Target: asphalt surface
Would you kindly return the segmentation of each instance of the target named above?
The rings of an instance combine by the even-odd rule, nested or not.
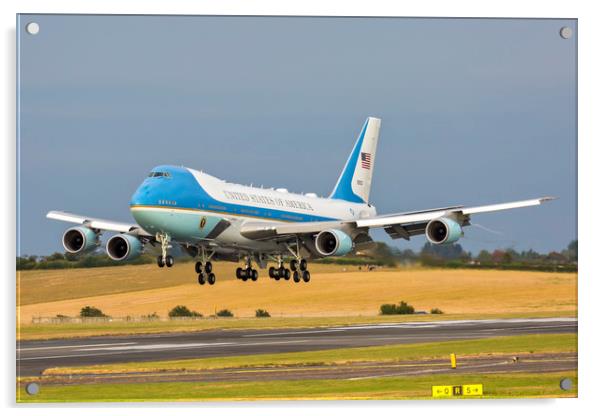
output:
[[[493,374],[497,373],[530,372],[535,373],[568,371],[577,369],[577,355],[573,353],[550,353],[552,354],[499,355],[480,357],[458,357],[456,369],[451,368],[449,360],[434,359],[424,360],[412,360],[400,362],[354,362],[342,364],[304,365],[295,365],[276,367],[241,367],[220,369],[157,371],[159,372],[139,372],[106,374],[100,373],[51,375],[40,378],[45,385],[58,384],[62,385],[77,384],[170,382],[251,382],[261,380],[307,380],[338,379],[357,380],[374,378],[467,373],[484,373]]]
[[[393,344],[406,344],[532,334],[577,333],[577,320],[573,318],[543,318],[539,319],[516,319],[395,323],[299,329],[249,330],[224,330],[146,335],[114,336],[42,341],[25,341],[17,343],[17,376],[39,376],[45,369],[53,367],[75,366],[164,360],[305,351]],[[564,362],[561,368],[576,368],[576,355],[557,358],[544,357],[540,361],[554,364],[539,366],[541,371],[558,367],[559,360]],[[496,366],[506,368],[509,359],[505,358],[503,366],[500,362],[480,363],[494,371]],[[369,377],[376,372],[357,371],[344,377]],[[325,373],[320,371],[320,378],[324,378]],[[510,368],[520,368],[519,364]]]

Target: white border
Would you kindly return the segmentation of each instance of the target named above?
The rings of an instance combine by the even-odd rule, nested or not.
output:
[[[189,414],[210,411],[219,415],[245,409],[256,415],[281,414],[300,415],[309,412],[331,413],[334,407],[345,407],[344,412],[351,414],[363,414],[374,408],[377,412],[430,412],[448,415],[490,414],[495,415],[527,411],[550,414],[582,414],[597,407],[600,363],[596,355],[600,353],[600,301],[602,276],[598,272],[594,260],[599,249],[600,207],[599,184],[601,160],[600,143],[602,136],[600,125],[600,76],[602,72],[600,46],[602,27],[594,2],[546,1],[509,0],[493,2],[462,0],[451,1],[391,2],[382,0],[360,1],[351,0],[329,1],[324,0],[254,1],[209,1],[197,2],[182,0],[169,1],[101,0],[84,2],[60,0],[51,1],[9,0],[0,3],[3,33],[2,76],[3,87],[2,116],[5,138],[2,142],[3,170],[2,190],[4,197],[1,228],[4,232],[0,248],[4,267],[3,290],[2,350],[3,354],[2,404],[9,408],[7,414],[28,414],[39,412],[48,415],[77,415],[81,406],[71,405],[66,408],[15,407],[14,365],[15,301],[14,261],[15,255],[15,13],[113,13],[136,14],[229,14],[386,16],[505,17],[550,17],[579,19],[579,236],[580,243],[579,304],[579,400],[537,400],[442,402],[290,402],[268,403],[172,405],[128,405],[128,414],[144,412],[148,416],[168,413]],[[118,405],[86,406],[86,414],[124,414]]]

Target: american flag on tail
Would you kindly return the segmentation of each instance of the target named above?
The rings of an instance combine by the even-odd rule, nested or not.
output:
[[[371,154],[369,153],[361,152],[361,164],[362,168],[366,169],[370,169],[371,165]]]

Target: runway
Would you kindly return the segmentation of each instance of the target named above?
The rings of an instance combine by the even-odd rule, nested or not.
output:
[[[404,344],[485,338],[501,336],[560,333],[577,333],[577,320],[573,318],[542,318],[532,319],[468,320],[394,323],[299,329],[245,330],[223,330],[147,335],[113,336],[41,341],[29,341],[17,342],[17,376],[38,376],[48,367],[77,366],[131,362],[258,354],[305,351],[393,344]],[[532,358],[566,363],[561,368],[576,366],[576,355]],[[363,372],[360,366],[357,372],[345,376],[362,376],[373,372]],[[471,363],[475,365],[485,364],[493,368],[501,362]],[[509,358],[503,360],[506,364]]]

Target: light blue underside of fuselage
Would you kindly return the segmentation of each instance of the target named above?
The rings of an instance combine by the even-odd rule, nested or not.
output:
[[[179,241],[196,242],[206,238],[220,221],[223,217],[216,215],[207,215],[207,213],[195,212],[188,212],[176,210],[155,210],[135,209],[132,213],[138,224],[151,233],[162,232],[166,232],[174,239]]]

